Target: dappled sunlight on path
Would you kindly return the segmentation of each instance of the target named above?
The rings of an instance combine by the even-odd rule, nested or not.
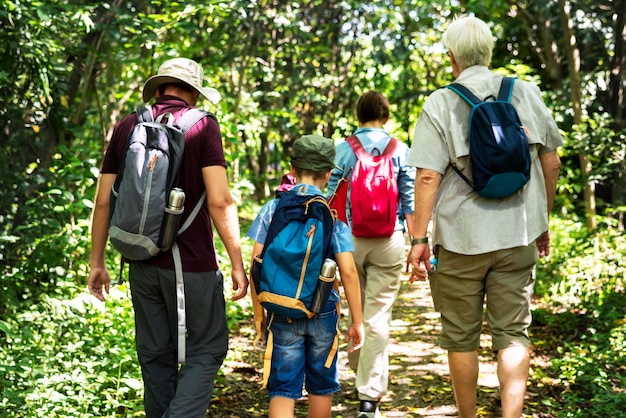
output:
[[[439,314],[434,311],[427,281],[408,284],[408,275],[403,275],[400,293],[394,309],[389,347],[390,359],[390,375],[388,393],[382,400],[380,407],[384,417],[439,417],[454,416],[456,412],[451,386],[449,382],[446,352],[438,347],[439,321]],[[340,376],[343,386],[347,389],[346,400],[347,405],[343,405],[336,400],[333,410],[337,412],[337,417],[352,418],[357,416],[358,401],[353,387],[354,375],[347,365],[346,355],[344,351],[340,355]]]
[[[433,310],[428,282],[408,283],[408,276],[403,274],[400,294],[394,310],[389,347],[390,357],[390,377],[388,393],[379,405],[383,416],[388,418],[399,417],[413,418],[418,417],[452,417],[457,415],[448,370],[446,352],[438,347],[439,323],[439,314]],[[267,416],[268,397],[266,391],[261,391],[263,346],[253,352],[252,345],[254,333],[252,323],[244,325],[239,332],[231,337],[231,352],[225,363],[223,382],[216,384],[216,395],[211,407],[211,418],[230,417],[244,418]],[[495,417],[499,415],[499,398],[495,364],[490,349],[490,337],[483,337],[478,395],[479,401],[479,417]],[[357,418],[358,401],[354,386],[354,374],[349,368],[344,340],[347,318],[343,315],[341,326],[342,331],[338,366],[342,388],[341,392],[334,395],[332,416],[336,418]],[[306,416],[306,396],[296,403],[296,417]],[[346,305],[341,309],[346,312]]]

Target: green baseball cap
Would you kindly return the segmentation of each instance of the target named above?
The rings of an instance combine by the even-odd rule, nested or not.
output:
[[[291,160],[291,164],[297,168],[318,172],[327,171],[335,167],[335,148],[334,141],[328,138],[318,135],[313,134],[309,135],[305,135],[295,141],[293,145]]]

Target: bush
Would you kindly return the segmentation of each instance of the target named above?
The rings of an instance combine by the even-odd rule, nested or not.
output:
[[[0,353],[0,388],[3,400],[0,406],[6,418],[30,416],[50,417],[55,416],[74,417],[137,416],[133,411],[142,411],[142,396],[143,388],[135,350],[133,333],[134,323],[132,306],[126,287],[114,288],[104,305],[85,292],[68,301],[43,295],[40,303],[2,324],[2,341]]]
[[[592,233],[587,233],[583,224],[573,220],[555,219],[552,225],[552,254],[538,265],[537,291],[539,308],[534,313],[535,323],[546,326],[560,337],[555,341],[561,344],[552,355],[551,361],[553,381],[560,389],[556,398],[549,403],[559,405],[556,417],[614,416],[615,411],[626,411],[626,342],[624,335],[626,328],[625,258],[626,252],[626,240],[624,233],[606,224],[600,229]]]

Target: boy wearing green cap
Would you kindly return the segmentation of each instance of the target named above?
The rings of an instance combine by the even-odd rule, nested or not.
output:
[[[339,294],[334,288],[326,305],[321,311],[310,319],[295,319],[273,315],[272,322],[267,324],[273,339],[269,376],[265,376],[270,399],[269,418],[294,417],[295,401],[302,397],[302,390],[305,379],[309,402],[308,416],[321,417],[331,417],[332,394],[340,390],[338,374],[336,345],[339,315],[337,308]],[[332,140],[318,135],[305,135],[294,142],[291,160],[291,173],[296,179],[296,185],[289,193],[323,196],[322,192],[334,167],[335,147]],[[333,224],[332,251],[338,266],[352,318],[345,340],[352,342],[350,350],[357,350],[363,343],[363,329],[359,282],[353,255],[354,248],[350,230],[346,224],[338,220]],[[254,240],[253,256],[261,254],[272,218],[277,205],[277,198],[265,204],[247,232],[247,236]],[[326,362],[331,353],[332,361],[329,368]]]

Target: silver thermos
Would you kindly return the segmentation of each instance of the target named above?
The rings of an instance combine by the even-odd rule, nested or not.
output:
[[[176,187],[171,190],[169,195],[168,202],[165,208],[165,212],[162,223],[159,238],[158,247],[163,251],[168,250],[173,244],[176,238],[182,215],[184,210],[185,194],[183,190]]]
[[[324,260],[321,268],[315,292],[309,310],[312,312],[319,313],[327,303],[335,282],[335,277],[337,265],[335,261],[329,258]]]

